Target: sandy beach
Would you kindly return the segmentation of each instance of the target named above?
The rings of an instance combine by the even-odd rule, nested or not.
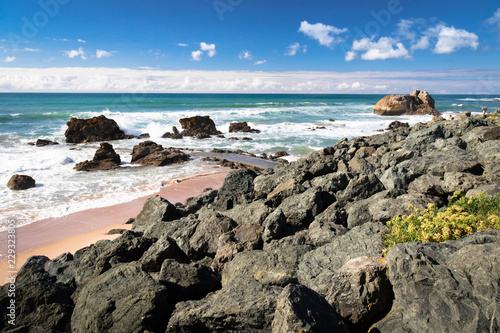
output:
[[[101,239],[114,239],[120,235],[106,235],[112,229],[130,229],[131,225],[124,224],[129,218],[134,217],[138,214],[148,196],[139,198],[129,202],[112,206],[82,211],[58,218],[45,219],[16,229],[16,266],[14,270],[8,267],[7,254],[7,231],[0,233],[0,254],[2,255],[0,265],[0,284],[5,283],[9,271],[18,271],[29,257],[36,255],[44,255],[52,259],[61,254],[67,252],[73,253],[77,250],[92,244]],[[222,185],[228,170],[222,167],[219,172],[208,174],[196,175],[178,182],[167,183],[157,194],[173,203],[184,202],[187,198],[195,196],[200,193],[206,188],[218,188]]]

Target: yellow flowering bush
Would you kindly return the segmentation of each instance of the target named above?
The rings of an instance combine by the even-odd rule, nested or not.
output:
[[[387,224],[388,228],[384,235],[384,242],[386,253],[395,245],[399,243],[419,241],[426,242],[439,242],[461,238],[476,232],[494,229],[500,229],[500,194],[490,196],[486,196],[482,193],[472,197],[461,196],[460,191],[454,193],[452,201],[449,205],[440,209],[436,208],[434,204],[429,204],[426,210],[415,209],[411,204],[408,208],[410,214],[401,217],[397,216],[392,218]]]

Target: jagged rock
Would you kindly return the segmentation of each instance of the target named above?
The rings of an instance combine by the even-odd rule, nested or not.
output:
[[[174,133],[167,132],[162,135],[162,138],[178,139],[182,139],[183,137],[183,135],[179,133],[178,128],[177,130],[176,126],[173,126],[172,128],[172,132]]]
[[[324,208],[324,203],[322,199],[321,192],[316,188],[312,188],[303,193],[285,199],[279,207],[282,211],[286,218],[286,224],[293,227],[300,226],[308,226],[313,221],[315,216],[319,214]]]
[[[348,201],[356,199],[356,200],[365,199],[369,197],[378,192],[385,190],[384,186],[376,176],[372,174],[362,174],[357,177],[351,180],[350,181],[347,187],[336,195],[338,200]]]
[[[71,319],[71,327],[73,332],[142,332],[146,330],[155,331],[164,331],[166,327],[165,310],[170,305],[167,298],[167,289],[154,281],[150,275],[142,270],[140,263],[135,262],[118,265],[103,274],[92,279],[82,288],[75,302],[75,307]]]
[[[253,223],[262,224],[263,222],[271,212],[273,210],[268,206],[264,200],[258,200],[245,205],[246,204],[241,204],[236,206],[230,210],[224,212],[224,216],[225,215],[231,218],[239,224],[239,225]]]
[[[71,119],[67,124],[68,127],[65,133],[66,141],[68,143],[81,143],[99,141],[105,141],[127,139],[133,138],[135,136],[127,135],[122,131],[114,120],[106,118],[103,114],[99,116],[88,119],[71,118]]]
[[[148,226],[158,222],[167,221],[172,221],[183,216],[169,201],[157,195],[154,195],[146,200],[141,210],[135,219],[133,226],[133,230],[138,231],[144,231]]]
[[[434,109],[435,105],[434,101],[430,95],[426,92],[419,92],[417,96],[414,91],[411,95],[388,95],[381,99],[374,107],[374,113],[378,115],[386,116],[409,115],[425,115],[427,114],[439,117],[440,113]]]
[[[223,134],[217,130],[214,122],[210,118],[209,116],[195,116],[193,117],[180,119],[179,121],[181,124],[183,130],[180,134],[184,136],[191,136],[196,137],[199,139],[208,138],[212,135]]]
[[[185,161],[189,160],[190,156],[178,149],[174,148],[163,148],[163,146],[151,141],[145,141],[133,147],[131,163],[136,164],[147,165],[162,166],[181,163]]]
[[[143,269],[148,272],[156,272],[160,270],[164,261],[168,259],[173,259],[180,263],[188,263],[189,259],[186,254],[182,251],[174,240],[169,237],[165,236],[157,241],[144,252],[139,261],[143,264]]]
[[[400,128],[409,128],[409,123],[405,123],[398,121],[394,121],[390,123],[386,129],[387,130],[394,130]]]
[[[247,123],[248,122],[234,122],[229,124],[229,132],[243,132],[260,133],[260,130],[254,129],[251,128]]]
[[[24,327],[26,332],[32,327],[38,326],[42,332],[65,331],[69,324],[74,305],[71,296],[72,290],[66,286],[58,283],[45,271],[44,267],[50,260],[44,256],[35,256],[29,258],[20,270],[13,285],[9,283],[0,288],[0,305],[2,309],[2,315],[0,319],[0,331],[8,331],[12,329]],[[11,325],[8,321],[14,318],[15,326]],[[12,305],[11,300],[15,300],[12,311]],[[15,296],[8,296],[14,292]],[[13,313],[13,317],[8,315]]]
[[[297,269],[300,261],[303,255],[313,249],[307,245],[296,245],[294,246],[282,246],[267,250],[256,250],[249,252],[243,252],[236,254],[234,258],[225,265],[222,274],[222,285],[224,286],[240,276],[252,277],[260,281],[265,279],[268,284],[283,285],[280,283],[289,283],[297,280]]]
[[[44,139],[37,139],[36,143],[34,144],[38,147],[43,147],[49,145],[57,145],[60,143]]]
[[[282,210],[278,208],[268,215],[264,221],[262,225],[264,229],[262,237],[265,242],[269,242],[273,239],[277,239],[281,238],[285,230],[286,222],[286,216],[284,215]]]
[[[407,190],[410,184],[418,175],[414,174],[413,171],[403,167],[395,166],[396,167],[391,167],[384,171],[384,173],[379,178],[382,183],[386,189],[391,190],[395,189],[398,190]]]
[[[326,299],[342,317],[354,332],[364,332],[382,315],[386,314],[392,305],[393,295],[392,287],[387,274],[388,269],[386,259],[380,258],[372,258],[364,256],[352,259],[345,263],[333,279],[331,288],[327,294]]]
[[[246,169],[241,169],[243,170],[238,170],[228,173],[221,188],[219,190],[219,194],[230,192],[240,192],[245,193],[253,191],[253,185],[254,179],[258,176],[254,171]]]
[[[210,188],[208,188],[203,190],[203,192],[199,195],[195,197],[189,198],[186,201],[186,205],[185,210],[188,214],[197,212],[200,209],[213,203],[218,194],[218,190],[213,190]]]
[[[500,304],[498,300],[500,273],[500,231],[496,230],[474,234],[459,240],[440,243],[405,243],[394,246],[389,252],[387,261],[389,266],[389,278],[393,287],[395,298],[390,316],[373,326],[383,333],[395,330],[407,332],[494,332],[500,330],[500,318],[496,314],[500,309]]]
[[[264,229],[263,227],[257,224],[245,224],[223,234],[219,237],[216,254],[211,267],[217,271],[222,271],[224,264],[232,259],[239,252],[251,251],[257,249],[262,249],[262,236]]]
[[[16,174],[11,177],[8,182],[7,185],[10,189],[15,190],[25,190],[30,188],[35,187],[35,180],[31,177],[27,175],[22,175]]]
[[[276,306],[276,300],[281,292],[280,287],[264,285],[252,278],[239,277],[225,286],[220,290],[210,294],[202,300],[182,302],[177,304],[168,324],[166,332],[241,332],[245,331],[258,332],[270,332]]]
[[[169,293],[169,297],[177,302],[181,301],[201,299],[209,293],[220,289],[221,287],[219,277],[211,270],[206,266],[194,263],[183,263],[173,259],[166,259],[162,265],[158,280],[167,287]]]
[[[318,215],[315,219],[309,226],[309,233],[308,235],[311,243],[318,247],[330,242],[337,236],[344,234],[349,230],[345,226],[347,223],[347,218],[346,213],[342,205],[337,202],[328,207],[325,211]]]
[[[200,259],[206,256],[214,257],[217,252],[219,237],[223,234],[237,227],[236,222],[230,218],[216,212],[213,212],[204,217],[200,222],[196,228],[196,230],[190,239],[189,243],[191,250],[190,256],[192,255],[196,258]]]
[[[272,333],[307,332],[343,332],[347,333],[350,331],[341,318],[324,298],[315,292],[303,286],[291,284],[284,288],[277,301],[276,309],[272,326]]]
[[[383,245],[382,242],[382,233],[385,228],[381,223],[368,223],[354,228],[345,234],[336,237],[329,243],[303,255],[297,273],[300,284],[308,287],[314,290],[320,294],[326,296],[331,286],[332,279],[339,271],[342,266],[349,260],[361,256],[371,256],[378,257],[382,256]]]
[[[93,160],[89,160],[76,164],[75,169],[79,171],[86,171],[109,170],[119,168],[121,163],[121,159],[119,155],[115,151],[112,145],[106,142],[100,143],[100,147],[95,153]]]

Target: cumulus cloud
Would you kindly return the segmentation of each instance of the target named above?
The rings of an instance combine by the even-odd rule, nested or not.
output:
[[[499,28],[500,28],[500,8],[498,8],[495,12],[492,17],[488,18],[486,21],[487,24],[491,25],[496,26]]]
[[[246,50],[239,52],[239,59],[241,59],[252,60],[253,56],[252,56],[250,51]]]
[[[97,51],[96,49],[96,57],[99,58],[108,57],[112,56],[112,53],[107,51],[98,49]]]
[[[191,59],[195,61],[201,61],[202,57],[202,56],[205,52],[209,57],[213,57],[216,53],[216,49],[215,44],[208,44],[204,42],[200,42],[200,49],[195,51],[191,51]]]
[[[476,50],[479,44],[477,35],[462,29],[457,29],[453,26],[449,27],[442,25],[437,26],[426,31],[426,35],[428,36],[437,38],[437,42],[435,45],[433,52],[440,54],[448,54],[456,51],[462,48],[471,48]]]
[[[261,65],[267,62],[265,61],[267,60],[260,60],[255,62],[254,61],[254,65]]]
[[[288,46],[285,52],[285,56],[295,56],[296,54],[299,50],[306,54],[307,50],[307,46],[306,45],[302,46],[297,42],[294,43]]]
[[[203,51],[199,50],[195,51],[192,51],[191,54],[191,59],[195,61],[201,61],[201,56],[203,55]]]
[[[215,44],[207,44],[203,42],[201,43],[200,44],[200,48],[201,50],[206,52],[209,57],[213,57],[216,53]]]
[[[170,93],[183,92],[206,93],[323,93],[355,93],[359,92],[370,93],[407,93],[417,88],[436,93],[444,89],[453,94],[472,94],[493,93],[500,90],[500,70],[452,70],[430,71],[397,71],[337,72],[315,71],[290,71],[276,72],[254,71],[212,71],[190,70],[170,71],[164,70],[93,67],[37,68],[18,68],[0,67],[0,92],[103,92],[126,93]]]
[[[4,62],[8,62],[6,63],[13,62],[17,59],[16,58],[15,56],[9,56],[11,57],[7,57],[2,61]]]
[[[80,56],[83,60],[87,59],[85,55],[85,52],[81,46],[78,50],[74,50],[64,51],[63,52],[67,57],[72,59],[77,57]]]
[[[353,60],[357,55],[356,51],[365,52],[361,54],[361,59],[366,60],[374,60],[397,59],[403,58],[407,59],[411,58],[409,51],[405,48],[403,44],[392,38],[388,37],[381,37],[378,41],[374,41],[370,38],[363,38],[359,40],[355,40],[353,43],[352,48],[346,55],[346,61]]]
[[[341,29],[328,25],[321,23],[311,24],[306,21],[302,21],[300,27],[298,31],[303,33],[312,38],[316,40],[322,45],[332,48],[343,40],[335,36],[349,31],[345,28]]]
[[[415,44],[411,45],[411,48],[410,48],[412,52],[416,50],[425,49],[429,48],[430,44],[430,41],[428,36],[422,36]]]

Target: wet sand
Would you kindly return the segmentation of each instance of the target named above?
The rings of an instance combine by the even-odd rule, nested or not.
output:
[[[73,253],[79,249],[92,244],[101,239],[114,239],[120,235],[106,235],[110,229],[130,229],[131,225],[124,225],[129,218],[137,216],[148,196],[136,199],[132,201],[112,206],[82,211],[58,218],[51,218],[39,221],[16,229],[15,238],[16,268],[10,269],[8,265],[7,256],[8,241],[7,236],[7,231],[0,233],[0,284],[4,284],[10,271],[18,271],[29,257],[35,255],[44,255],[52,259],[65,252]],[[185,202],[187,198],[198,195],[206,188],[217,189],[222,185],[228,170],[221,168],[220,172],[190,177],[180,182],[167,183],[157,194],[173,203],[180,202]]]

